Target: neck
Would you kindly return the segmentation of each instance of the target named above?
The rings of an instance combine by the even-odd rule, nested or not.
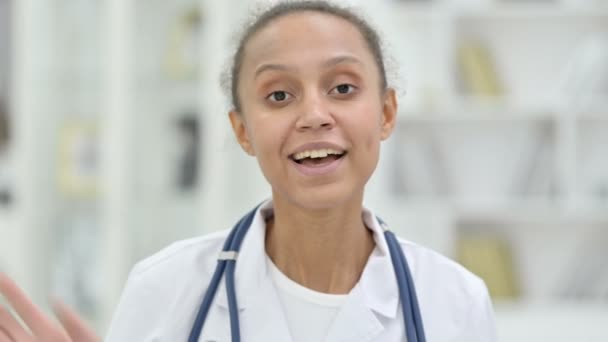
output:
[[[266,237],[266,252],[276,266],[289,278],[306,287],[320,292],[340,294],[348,293],[358,281],[370,255],[375,245],[372,232],[365,227],[362,216],[362,201],[358,200],[336,208],[319,210],[305,209],[283,201],[273,201],[274,211],[274,217],[267,222]]]

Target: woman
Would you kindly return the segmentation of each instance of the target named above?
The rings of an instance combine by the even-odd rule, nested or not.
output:
[[[245,152],[255,157],[272,189],[272,199],[265,202],[256,210],[239,254],[236,269],[236,291],[241,334],[246,341],[405,341],[406,335],[396,278],[387,243],[380,224],[370,210],[362,207],[365,185],[377,165],[381,141],[389,137],[395,125],[397,106],[395,91],[387,85],[382,54],[378,37],[368,24],[347,10],[323,2],[304,1],[278,4],[263,13],[245,32],[233,61],[231,84],[233,108],[229,116],[236,138]],[[130,276],[107,336],[107,341],[186,341],[190,335],[205,288],[209,283],[228,230],[177,243],[136,265]],[[484,283],[451,260],[402,239],[399,243],[409,264],[428,341],[495,341],[495,334],[491,304]],[[221,286],[207,316],[199,341],[229,341],[231,334],[226,290]],[[1,341],[22,341],[18,326],[4,315],[1,325],[6,336]],[[34,308],[17,301],[15,307],[27,322],[34,323],[26,314]],[[41,327],[32,326],[33,334],[45,333]],[[56,341],[70,341],[69,337],[61,335]],[[67,331],[82,330],[67,324]]]

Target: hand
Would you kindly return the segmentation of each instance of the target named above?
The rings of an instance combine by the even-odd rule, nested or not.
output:
[[[8,310],[0,305],[0,342],[97,342],[101,340],[96,336],[91,328],[73,311],[65,305],[58,302],[52,306],[61,323],[61,325],[56,322],[43,313],[40,309],[36,307],[20,288],[9,278],[0,272],[0,292],[7,300],[29,329],[24,328],[11,314]]]

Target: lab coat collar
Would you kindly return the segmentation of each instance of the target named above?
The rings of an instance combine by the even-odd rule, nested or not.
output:
[[[367,228],[373,231],[373,235],[376,246],[369,258],[365,267],[358,285],[362,287],[362,293],[369,308],[386,317],[391,318],[396,317],[399,303],[399,291],[389,250],[384,234],[384,230],[371,210],[364,208],[363,213],[363,219]]]
[[[243,310],[250,304],[253,297],[257,295],[267,280],[268,282],[267,269],[265,259],[266,255],[265,248],[265,236],[266,218],[272,211],[272,200],[267,200],[258,207],[251,225],[244,239],[237,257],[235,273],[236,294],[239,311]],[[224,277],[223,276],[217,295],[217,303],[224,308],[228,308],[228,304]]]
[[[249,341],[292,341],[286,318],[281,309],[281,301],[270,277],[267,273],[265,246],[265,235],[266,219],[272,212],[272,202],[268,200],[260,205],[242,244],[240,253],[237,257],[235,273],[237,301],[241,318],[241,332],[247,331]],[[228,304],[224,280],[223,279],[217,294],[217,304],[228,311]]]
[[[351,294],[354,299],[362,301],[366,307],[388,318],[396,317],[399,301],[398,288],[387,243],[384,236],[384,232],[375,215],[369,209],[363,208],[363,219],[368,229],[372,230],[376,246],[369,258],[361,277]],[[272,200],[267,200],[258,208],[251,226],[244,240],[239,254],[235,272],[237,301],[240,311],[244,310],[260,292],[265,292],[272,281],[267,273],[265,245],[265,226],[266,217],[272,213]],[[224,308],[228,307],[226,292],[223,280],[217,294],[217,303]],[[346,304],[356,306],[357,304],[350,304]]]

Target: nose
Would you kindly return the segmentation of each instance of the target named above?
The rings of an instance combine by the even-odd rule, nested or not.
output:
[[[335,126],[335,120],[325,100],[322,96],[317,96],[311,95],[305,97],[298,109],[300,111],[296,124],[298,130],[303,131],[307,130],[330,129]]]

